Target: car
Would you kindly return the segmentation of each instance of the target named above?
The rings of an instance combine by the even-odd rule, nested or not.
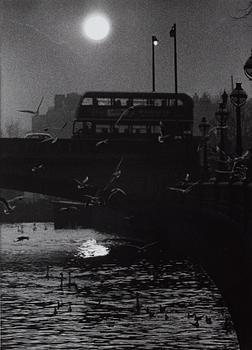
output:
[[[53,136],[48,133],[38,133],[34,132],[36,133],[29,133],[25,135],[25,138],[29,139],[33,139],[41,141],[49,139],[53,138],[51,137]]]

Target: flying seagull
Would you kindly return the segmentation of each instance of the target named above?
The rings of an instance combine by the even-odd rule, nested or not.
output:
[[[87,206],[99,206],[104,204],[104,199],[101,197],[97,195],[96,196],[86,195],[85,194],[84,202],[86,205]]]
[[[79,189],[83,189],[87,187],[88,187],[87,183],[89,179],[89,178],[90,177],[86,176],[87,177],[82,180],[74,179],[74,181],[78,184],[77,187]]]
[[[14,203],[19,200],[24,199],[24,197],[22,196],[16,196],[18,197],[14,197],[13,199],[8,200],[4,199],[6,198],[0,197],[0,202],[1,202],[5,205],[6,209],[4,211],[5,214],[7,215],[14,210],[16,206],[11,204]]]
[[[131,247],[134,248],[140,253],[146,251],[147,248],[152,247],[158,244],[159,242],[157,241],[153,241],[153,242],[146,244],[143,246],[129,245],[131,244],[127,245],[129,244],[122,246],[125,247],[123,246],[127,247]]]
[[[194,183],[193,183],[186,188],[185,189],[181,188],[173,187],[168,187],[169,190],[177,192],[184,194],[186,194],[190,192],[194,186],[198,184],[200,182],[196,182]]]
[[[57,136],[55,137],[51,136],[51,137],[45,139],[41,141],[41,143],[50,142],[53,144],[57,142],[58,138]]]
[[[107,189],[108,189],[110,185],[114,183],[121,175],[121,165],[123,161],[123,156],[122,156],[116,167],[111,176],[108,182],[105,186],[103,190],[104,193]]]
[[[133,110],[134,110],[135,106],[132,106],[130,107],[121,113],[121,114],[115,123],[114,126],[118,126],[118,125],[122,118],[126,116]]]
[[[36,165],[32,168],[32,172],[35,172],[42,169],[44,166],[44,164],[38,164],[40,165]]]
[[[109,201],[114,195],[118,193],[122,193],[125,197],[126,196],[126,192],[124,191],[120,188],[115,188],[113,189],[112,189],[109,195],[107,200]]]
[[[75,206],[70,206],[68,207],[63,207],[58,210],[59,212],[66,211],[77,211],[80,209]]]
[[[28,110],[18,110],[18,112],[26,113],[31,114],[33,114],[34,117],[37,117],[39,114],[39,110],[44,98],[45,97],[42,97],[40,102],[38,106],[36,111]]]
[[[105,139],[100,141],[99,140],[96,144],[96,148],[97,147],[103,144],[107,144],[109,140],[110,139]]]

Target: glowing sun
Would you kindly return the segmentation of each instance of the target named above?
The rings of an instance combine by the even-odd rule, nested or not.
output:
[[[100,14],[92,14],[85,19],[82,26],[83,33],[89,38],[96,41],[105,39],[108,35],[110,31],[110,23],[108,19],[104,15]]]

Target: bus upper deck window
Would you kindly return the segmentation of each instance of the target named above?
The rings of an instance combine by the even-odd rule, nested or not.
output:
[[[128,100],[129,99],[124,98],[120,98],[121,106],[127,106]]]
[[[110,98],[98,98],[97,101],[98,101],[98,105],[101,106],[109,106],[111,105],[111,101]]]
[[[93,99],[89,97],[84,97],[82,101],[82,105],[86,105],[84,106],[88,105],[92,105],[93,103]]]
[[[115,102],[115,106],[116,106],[120,107],[121,105],[121,100],[120,99],[116,99]]]
[[[133,100],[133,104],[134,106],[139,105],[146,105],[147,103],[148,102],[144,99],[137,99],[137,98]]]

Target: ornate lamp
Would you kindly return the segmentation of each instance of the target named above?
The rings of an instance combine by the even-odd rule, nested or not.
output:
[[[252,49],[251,51],[251,55],[246,62],[244,66],[244,70],[245,74],[248,78],[250,80],[252,80]]]
[[[242,156],[242,143],[241,124],[241,113],[240,109],[246,102],[247,96],[246,92],[242,89],[241,84],[242,83],[236,83],[236,87],[235,88],[230,95],[230,99],[232,104],[236,107],[236,152],[238,156]]]
[[[203,178],[206,179],[208,178],[208,162],[207,145],[207,137],[206,137],[209,131],[210,127],[210,125],[205,117],[203,117],[198,127],[199,127],[203,140]]]

